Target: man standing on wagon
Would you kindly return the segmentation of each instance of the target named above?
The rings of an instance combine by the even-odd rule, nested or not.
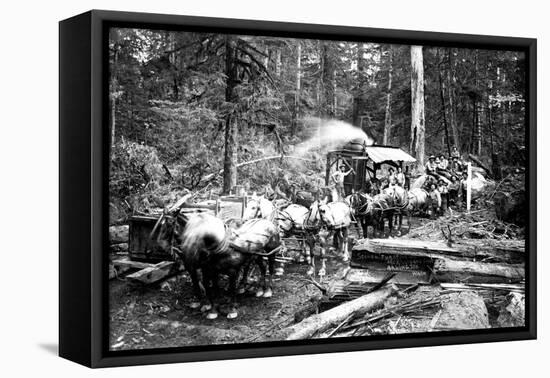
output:
[[[397,168],[396,181],[397,179],[397,185],[404,188],[405,186],[406,179],[405,175],[402,170],[402,168],[403,167],[399,166]]]
[[[354,172],[353,168],[347,171],[348,172],[345,171],[346,167],[345,165],[341,165],[338,171],[334,172],[332,175],[332,179],[334,183],[335,187],[336,190],[339,197],[338,200],[342,200],[345,196],[344,185],[344,178],[351,173]]]

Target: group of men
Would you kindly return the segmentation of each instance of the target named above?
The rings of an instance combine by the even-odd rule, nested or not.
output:
[[[448,208],[458,206],[465,202],[467,187],[467,173],[464,162],[462,161],[457,148],[454,146],[448,160],[444,154],[430,156],[425,166],[425,171],[428,177],[423,188],[427,190],[431,200],[429,211],[431,215],[444,214]]]

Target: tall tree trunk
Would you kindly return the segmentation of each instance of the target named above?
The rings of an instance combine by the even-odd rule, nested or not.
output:
[[[450,142],[449,129],[447,119],[447,109],[445,101],[443,82],[441,71],[439,71],[439,79],[440,93],[440,97],[442,105],[443,119],[445,135],[446,144],[449,157],[451,154],[451,149]]]
[[[175,38],[175,33],[167,32],[168,42],[168,49],[170,52],[168,55],[168,59],[171,66],[170,68],[172,72],[172,81],[173,101],[179,101],[179,83],[177,61],[177,56],[175,52],[176,43]]]
[[[486,117],[487,128],[489,135],[490,153],[492,157],[494,153],[493,126],[492,104],[491,101],[493,92],[493,88],[492,69],[493,68],[492,63],[487,55],[487,66],[486,75],[488,87],[486,93],[486,108],[487,110]]]
[[[353,99],[352,120],[352,124],[358,127],[361,127],[360,116],[362,113],[363,106],[362,91],[363,76],[364,68],[364,43],[358,43],[357,48],[357,67],[355,85],[353,91],[354,96]]]
[[[300,102],[301,80],[301,43],[298,39],[297,44],[296,67],[296,84],[295,89],[294,104],[293,117],[291,127],[291,133],[293,137],[296,132],[297,125],[297,121],[300,109]]]
[[[475,55],[475,63],[474,67],[475,81],[474,111],[474,141],[473,152],[479,156],[481,152],[482,136],[482,130],[480,116],[480,108],[478,92],[479,88],[479,76],[478,72],[479,64],[479,50],[476,50]]]
[[[411,46],[411,134],[411,138],[410,149],[411,153],[417,160],[417,169],[422,173],[424,169],[425,151],[425,122],[424,99],[424,80],[423,59],[422,46]]]
[[[391,120],[392,122],[391,113],[391,94],[392,86],[393,64],[393,50],[391,44],[388,51],[389,58],[388,81],[386,98],[385,117],[383,137],[383,145],[388,145],[391,131]]]
[[[276,50],[276,54],[275,71],[277,77],[281,76],[282,59],[282,55],[281,48],[279,45]]]
[[[447,71],[447,88],[449,116],[449,121],[452,133],[453,139],[453,145],[458,149],[460,149],[460,139],[456,115],[456,105],[454,99],[454,87],[455,77],[453,61],[452,56],[452,50],[450,47],[448,50],[448,61],[449,67]]]
[[[321,41],[321,78],[323,89],[323,97],[322,110],[325,115],[329,117],[334,116],[334,89],[335,85],[334,80],[334,70],[333,59],[331,51],[332,42],[327,42]]]
[[[117,72],[118,74],[118,53],[119,45],[118,47],[119,35],[117,29],[113,29],[113,33],[111,38],[114,42],[113,46],[114,50],[113,60],[113,64],[111,68],[111,87],[110,89],[111,93],[110,97],[111,105],[111,146],[115,146],[116,136],[116,103],[118,87]]]
[[[223,193],[228,194],[232,188],[237,184],[237,169],[236,165],[237,155],[236,151],[237,133],[237,127],[235,119],[235,115],[232,111],[226,116],[225,123],[225,141],[224,164],[223,187]],[[231,103],[236,102],[235,90],[237,77],[237,66],[235,60],[235,56],[236,52],[234,44],[234,37],[229,35],[225,37],[225,68],[226,80],[225,101]]]
[[[267,45],[264,47],[264,51],[265,55],[263,59],[264,68],[269,69],[270,51],[269,47]]]
[[[449,157],[451,155],[451,151],[449,131],[447,112],[447,108],[445,98],[444,90],[443,77],[441,69],[443,62],[439,60],[439,49],[437,49],[438,74],[440,93],[440,97],[442,109],[444,128],[445,134],[444,139],[444,143],[446,144]],[[450,90],[449,88],[446,90]]]

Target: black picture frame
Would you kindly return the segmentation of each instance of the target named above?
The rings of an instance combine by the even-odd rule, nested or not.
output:
[[[93,10],[60,22],[59,83],[60,170],[59,279],[59,356],[90,367],[102,367],[258,357],[459,344],[534,339],[537,333],[536,300],[536,76],[537,43],[535,39],[395,30],[198,17]],[[526,179],[529,204],[529,212],[526,235],[526,327],[402,335],[374,336],[364,338],[243,344],[126,351],[109,351],[107,345],[108,309],[106,304],[108,263],[104,249],[108,242],[108,161],[109,154],[108,111],[108,55],[106,49],[107,31],[110,26],[281,36],[285,37],[397,43],[524,51],[526,55],[526,87],[527,114],[526,141],[529,159]]]

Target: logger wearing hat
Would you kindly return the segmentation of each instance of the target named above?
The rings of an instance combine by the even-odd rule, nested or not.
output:
[[[335,187],[336,190],[339,197],[339,200],[344,198],[345,197],[344,186],[344,178],[351,173],[354,172],[353,168],[348,170],[346,173],[346,166],[342,164],[341,166],[340,164],[339,170],[333,173],[332,175],[332,179],[334,183]]]
[[[462,166],[460,162],[458,157],[454,156],[453,155],[450,165],[451,172],[454,174],[460,174],[460,171],[461,173],[463,167]]]
[[[446,211],[448,207],[449,201],[449,193],[448,184],[446,180],[440,179],[438,183],[438,190],[440,194],[441,198],[441,202],[440,213],[441,215],[445,214]]]
[[[432,175],[435,176],[436,174],[437,166],[434,155],[429,156],[429,160],[426,164],[425,166],[426,174]]]
[[[451,158],[455,158],[460,159],[460,154],[456,146],[453,146],[451,154]]]

